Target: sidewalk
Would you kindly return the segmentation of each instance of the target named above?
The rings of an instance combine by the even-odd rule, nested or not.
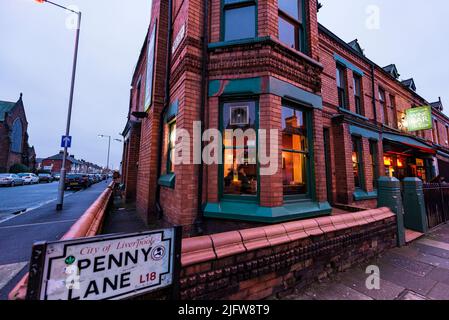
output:
[[[405,247],[392,249],[374,261],[355,267],[343,273],[337,274],[328,279],[301,290],[295,294],[286,297],[285,300],[429,300],[449,300],[449,223],[435,229],[428,235],[416,241]],[[368,290],[364,284],[368,276],[365,271],[369,265],[379,266],[380,272],[380,290]]]

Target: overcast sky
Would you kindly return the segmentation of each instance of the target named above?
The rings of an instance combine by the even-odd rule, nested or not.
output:
[[[83,13],[79,63],[71,133],[74,139],[71,151],[75,156],[106,166],[107,141],[96,137],[101,133],[118,138],[126,122],[131,78],[144,38],[149,20],[150,0],[53,0],[65,5],[76,4]],[[47,4],[38,4],[31,0],[0,0],[0,100],[15,101],[23,91],[29,127],[30,143],[36,147],[38,157],[46,157],[59,152],[60,137],[64,132],[69,90],[74,37],[74,32],[66,27],[67,13]],[[441,96],[449,111],[449,40],[449,2],[445,0],[432,0],[424,3],[420,0],[319,0],[324,5],[319,14],[319,21],[347,42],[357,37],[367,56],[382,66],[395,62],[403,79],[414,77],[419,93],[430,102]],[[111,164],[117,168],[121,159],[122,144],[113,141],[111,148]]]

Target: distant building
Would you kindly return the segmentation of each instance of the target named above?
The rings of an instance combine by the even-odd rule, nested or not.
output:
[[[20,94],[20,99],[16,102],[0,101],[0,172],[8,172],[13,165],[17,164],[21,164],[29,167],[31,172],[35,169],[36,155],[34,148],[29,145],[28,139],[29,137],[27,132],[28,124],[26,117],[24,105],[22,99],[22,94]]]
[[[41,169],[43,171],[47,171],[53,173],[59,173],[61,170],[64,151],[60,151],[59,153],[50,157],[46,158],[42,160]],[[66,160],[66,162],[65,166],[66,172],[72,172],[72,168],[75,168],[78,162],[73,156],[69,155]]]

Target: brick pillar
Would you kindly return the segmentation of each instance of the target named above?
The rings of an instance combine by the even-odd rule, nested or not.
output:
[[[139,156],[140,136],[141,132],[140,127],[133,127],[130,133],[130,137],[127,143],[126,169],[125,180],[124,179],[125,187],[125,193],[126,201],[129,202],[134,201],[136,196],[138,166]]]
[[[335,167],[337,186],[337,202],[345,204],[351,203],[353,198],[352,195],[355,188],[354,183],[352,163],[352,142],[348,124],[344,123],[340,123],[338,124],[333,124],[334,145],[335,153]]]
[[[313,122],[313,137],[314,159],[313,163],[314,167],[315,175],[315,185],[316,201],[321,202],[327,202],[327,191],[325,159],[324,148],[323,125],[323,119],[322,110],[314,109],[312,114]]]
[[[261,37],[267,36],[278,37],[278,0],[258,0],[258,36]]]
[[[218,183],[219,179],[218,175],[219,169],[219,164],[213,164],[205,166],[207,179],[207,185],[203,186],[203,193],[206,193],[207,198],[207,202],[215,203],[219,202],[219,188]],[[209,98],[207,110],[208,116],[208,128],[204,129],[219,129],[220,125],[219,124],[219,99],[220,98],[216,97]],[[218,152],[222,152],[220,149]]]
[[[282,170],[282,153],[281,149],[282,145],[281,118],[282,110],[281,98],[277,96],[268,94],[260,95],[259,108],[260,119],[259,128],[266,130],[267,142],[267,152],[277,152],[278,155],[277,160],[277,172],[273,175],[260,175],[260,205],[266,207],[277,207],[283,205],[283,193]],[[278,149],[276,150],[269,144],[270,140],[270,129],[278,129]]]
[[[373,183],[373,173],[372,160],[370,154],[370,144],[369,139],[365,138],[362,138],[362,153],[363,171],[365,179],[364,183],[365,185],[365,189],[367,192],[371,192],[374,190]]]

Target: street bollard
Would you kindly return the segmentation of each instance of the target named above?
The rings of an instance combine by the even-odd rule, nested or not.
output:
[[[418,178],[405,178],[403,182],[404,184],[404,223],[406,228],[424,233],[428,232],[428,224],[425,206],[424,198],[423,185],[422,181]]]
[[[385,177],[381,177],[378,181],[378,207],[387,207],[391,209],[396,215],[397,219],[397,243],[399,247],[403,246],[406,242],[405,237],[404,214],[401,193],[400,181],[395,178]]]

